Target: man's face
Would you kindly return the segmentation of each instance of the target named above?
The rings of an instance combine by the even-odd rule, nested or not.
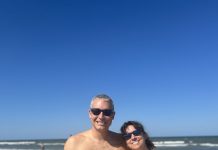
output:
[[[106,112],[110,112],[111,108],[112,109],[111,105],[108,100],[96,98],[93,102],[92,104],[92,108],[91,109],[95,109],[96,112],[93,113],[91,110],[89,110],[89,115],[93,128],[94,128],[99,131],[105,131],[109,129],[109,125],[110,126],[115,114],[113,111],[110,116]],[[105,112],[103,111],[107,111]],[[96,113],[97,111],[97,115]]]

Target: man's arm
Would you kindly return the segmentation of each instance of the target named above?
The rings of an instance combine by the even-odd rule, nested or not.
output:
[[[64,150],[76,150],[76,143],[75,145],[76,142],[75,137],[72,136],[68,138],[64,146]]]

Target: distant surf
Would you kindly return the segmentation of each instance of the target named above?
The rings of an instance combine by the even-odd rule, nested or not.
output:
[[[198,136],[194,137],[153,137],[152,139],[155,145],[157,150],[218,150],[218,136],[202,136],[196,137]],[[1,140],[0,143],[0,150],[40,150],[40,144],[42,144],[45,146],[45,150],[63,150],[64,144],[66,140],[67,139],[55,139],[57,140],[51,139],[48,139],[44,140]]]
[[[157,149],[164,150],[170,149],[171,150],[218,150],[218,136],[195,136],[193,137],[168,137],[152,138],[154,143],[157,148]]]

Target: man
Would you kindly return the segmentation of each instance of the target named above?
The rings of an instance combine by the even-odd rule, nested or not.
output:
[[[92,128],[88,130],[70,137],[66,142],[64,148],[64,150],[125,150],[126,148],[125,143],[123,139],[120,134],[110,131],[109,128],[115,115],[113,102],[111,98],[109,96],[102,94],[103,95],[98,95],[93,98],[91,102],[89,113],[89,117],[91,121],[92,127]]]

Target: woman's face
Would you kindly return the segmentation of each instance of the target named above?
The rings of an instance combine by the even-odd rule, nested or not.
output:
[[[143,133],[138,130],[136,130],[136,129],[133,125],[129,125],[126,129],[125,132],[126,130],[126,136],[125,136],[127,147],[131,149],[132,150],[147,150],[147,148],[145,144],[145,139]]]

